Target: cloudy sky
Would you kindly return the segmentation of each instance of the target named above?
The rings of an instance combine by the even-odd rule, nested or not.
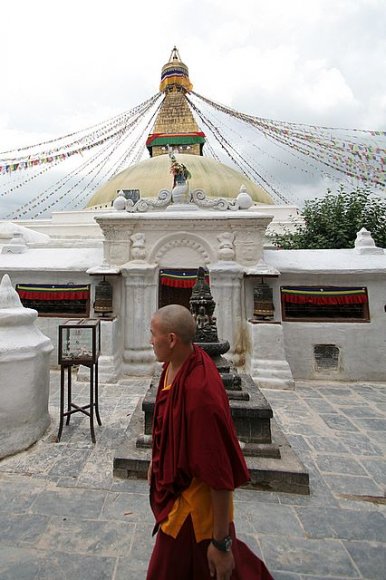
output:
[[[386,128],[386,0],[205,0],[145,0],[140,2],[124,0],[67,0],[63,2],[48,0],[13,0],[2,4],[2,31],[0,37],[0,52],[2,56],[2,80],[0,94],[0,151],[62,135],[107,119],[140,103],[158,91],[161,66],[168,60],[173,45],[177,45],[182,59],[188,66],[195,91],[241,111],[266,118],[339,127],[381,129]]]

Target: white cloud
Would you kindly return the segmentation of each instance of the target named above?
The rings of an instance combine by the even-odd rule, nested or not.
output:
[[[32,143],[87,127],[133,107],[158,91],[161,68],[168,58],[174,43],[178,46],[182,58],[189,67],[192,82],[197,92],[242,111],[263,117],[322,125],[378,129],[386,127],[386,34],[386,13],[384,0],[204,0],[149,0],[138,2],[123,0],[67,0],[64,4],[45,0],[13,0],[2,5],[2,31],[0,37],[2,88],[0,92],[0,150]]]
[[[325,62],[321,60],[316,61],[306,61],[304,67],[297,75],[296,82],[297,84],[294,90],[294,97],[309,108],[318,112],[323,112],[339,106],[343,104],[350,106],[356,103],[352,91],[346,82],[341,72],[334,67],[328,68]]]

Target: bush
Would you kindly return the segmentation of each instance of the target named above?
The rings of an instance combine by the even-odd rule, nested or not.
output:
[[[359,188],[351,192],[346,192],[342,186],[337,193],[333,193],[329,189],[325,197],[307,201],[301,213],[304,223],[295,225],[295,231],[286,231],[285,233],[272,235],[271,239],[274,245],[283,249],[329,249],[350,248],[354,247],[356,236],[359,230],[363,227],[370,232],[377,246],[386,248],[386,201],[373,195],[365,189]]]

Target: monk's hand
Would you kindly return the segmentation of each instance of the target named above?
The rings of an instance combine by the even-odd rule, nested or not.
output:
[[[207,555],[210,573],[210,577],[216,578],[216,580],[230,580],[234,567],[235,567],[233,555],[231,551],[227,552],[223,552],[219,550],[211,543],[208,545]]]
[[[152,468],[152,463],[150,460],[149,466],[147,472],[147,481],[149,485],[151,484]]]

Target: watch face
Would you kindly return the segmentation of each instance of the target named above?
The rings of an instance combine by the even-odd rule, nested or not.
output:
[[[225,551],[227,551],[227,552],[231,550],[232,543],[232,539],[230,537],[226,537],[224,543],[225,547]]]

